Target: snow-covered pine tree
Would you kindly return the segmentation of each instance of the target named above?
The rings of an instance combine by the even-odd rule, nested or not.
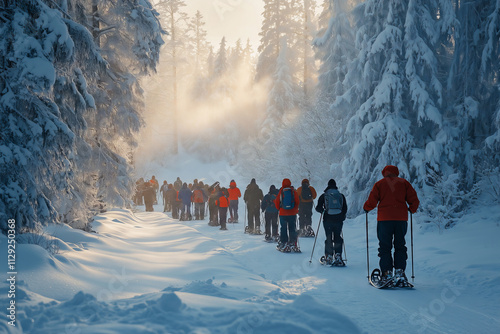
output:
[[[192,43],[194,50],[193,50],[195,61],[194,71],[196,76],[203,75],[207,75],[206,70],[207,72],[205,61],[208,55],[209,51],[209,44],[207,40],[207,32],[204,26],[206,24],[200,11],[197,11],[190,21],[190,27],[193,37]]]
[[[346,0],[326,0],[323,6],[324,10],[320,16],[321,21],[324,26],[320,26],[318,36],[313,43],[316,48],[316,57],[321,61],[318,80],[318,103],[323,105],[322,109],[328,109],[338,96],[342,96],[346,91],[345,84],[345,80],[351,61],[357,56],[357,51],[355,45],[355,34],[353,30],[348,16],[351,9],[347,5]]]
[[[278,57],[279,57],[282,38],[285,35],[287,42],[287,46],[293,45],[295,41],[295,32],[300,30],[299,24],[297,20],[297,10],[298,6],[297,0],[264,0],[263,23],[259,34],[261,37],[258,49],[259,54],[256,69],[256,80],[259,81],[262,79],[272,77],[275,72]],[[287,54],[291,55],[290,49]]]
[[[411,133],[407,107],[405,103],[404,50],[404,27],[407,10],[407,2],[394,0],[386,1],[377,1],[367,0],[358,11],[359,15],[358,20],[360,25],[358,29],[359,60],[363,65],[364,70],[358,79],[362,89],[363,94],[366,98],[349,122],[346,130],[347,140],[350,150],[350,155],[344,162],[342,166],[344,181],[351,199],[352,207],[361,208],[369,189],[381,176],[380,171],[388,164],[393,164],[399,167],[401,174],[409,178],[409,170],[410,154],[414,145],[414,139]]]
[[[42,224],[57,221],[61,213],[54,203],[71,192],[71,187],[75,134],[65,122],[58,106],[54,101],[53,88],[57,81],[66,80],[74,83],[73,100],[76,104],[74,118],[70,124],[76,128],[84,128],[84,121],[78,113],[85,109],[87,92],[76,84],[76,75],[72,73],[72,66],[75,46],[60,12],[52,9],[40,2],[11,1],[3,6],[0,21],[0,197],[0,229],[6,234],[8,219],[15,219],[17,230],[36,229]]]
[[[169,122],[168,128],[172,130],[172,138],[170,144],[173,153],[177,155],[179,146],[178,125],[178,112],[179,86],[182,80],[185,67],[189,65],[190,52],[187,41],[189,40],[189,34],[188,15],[183,9],[186,5],[184,0],[162,0],[155,5],[160,14],[160,18],[163,25],[168,31],[170,36],[162,50],[163,57],[161,64],[167,68],[167,76],[171,87],[169,94],[170,98],[169,100],[171,107],[168,114],[163,118],[168,118]]]
[[[498,173],[499,150],[494,150],[496,141],[492,140],[498,131],[498,123],[494,121],[498,116],[498,103],[500,95],[498,82],[499,70],[499,14],[500,6],[498,1],[454,1],[454,8],[460,24],[460,28],[455,31],[454,38],[455,42],[454,55],[448,82],[448,97],[453,103],[448,110],[447,116],[451,118],[453,147],[455,148],[453,166],[460,176],[460,190],[468,193],[474,189],[474,184],[484,177],[489,178],[492,172]]]

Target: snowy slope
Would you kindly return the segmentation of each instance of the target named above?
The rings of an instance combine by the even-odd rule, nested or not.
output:
[[[500,210],[498,206],[480,208],[466,215],[451,229],[439,231],[435,226],[419,224],[425,219],[416,214],[414,220],[415,290],[378,291],[367,283],[365,216],[345,221],[344,236],[346,242],[347,268],[323,267],[317,263],[323,251],[324,233],[320,230],[313,261],[309,263],[314,239],[300,238],[301,254],[285,254],[275,251],[275,245],[263,242],[263,236],[244,235],[244,206],[240,202],[240,224],[228,225],[228,232],[208,226],[206,221],[180,222],[161,212],[159,204],[153,213],[115,209],[96,217],[92,227],[98,233],[87,233],[64,226],[48,226],[45,239],[51,239],[59,252],[54,256],[35,244],[19,244],[16,250],[18,277],[16,297],[18,325],[15,329],[0,321],[0,332],[17,333],[344,333],[500,333],[500,225]],[[150,167],[148,172],[155,173],[159,180],[167,179],[171,182],[179,175],[184,181],[207,174],[206,180],[235,178],[243,192],[248,181],[238,177],[225,164],[204,165],[196,161],[185,159],[177,163],[175,168]],[[369,216],[369,244],[371,270],[378,265],[375,219],[374,214]],[[6,238],[0,235],[0,267],[6,268]],[[0,305],[6,305],[7,284],[0,283]],[[319,216],[313,215],[313,227],[317,229]],[[406,272],[411,276],[411,261]],[[265,193],[269,186],[260,184]]]

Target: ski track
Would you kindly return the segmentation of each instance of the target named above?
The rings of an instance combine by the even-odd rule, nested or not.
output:
[[[244,209],[240,203],[240,224],[228,224],[227,232],[208,226],[207,220],[180,222],[161,212],[137,212],[133,214],[124,210],[113,210],[97,217],[94,226],[99,234],[88,234],[53,225],[47,229],[49,233],[65,235],[60,243],[61,253],[52,257],[33,250],[34,245],[22,245],[20,252],[40,256],[19,270],[23,280],[19,283],[20,303],[25,303],[25,310],[19,313],[19,320],[28,333],[60,332],[65,333],[224,333],[229,332],[276,333],[285,332],[310,333],[323,332],[335,323],[339,332],[356,333],[359,329],[366,333],[492,333],[500,331],[498,296],[500,296],[498,266],[479,263],[463,265],[470,270],[479,270],[479,274],[475,275],[440,264],[448,260],[447,256],[456,256],[457,249],[446,249],[446,245],[419,248],[415,264],[416,288],[412,290],[377,290],[369,285],[367,278],[364,217],[346,221],[344,228],[348,266],[339,268],[321,266],[318,261],[324,250],[324,231],[320,229],[313,258],[309,263],[314,238],[300,238],[301,253],[282,254],[275,249],[276,244],[263,242],[264,235],[244,235]],[[110,270],[115,282],[121,275],[127,277],[127,282],[104,301],[96,295],[95,287],[110,282]],[[373,223],[370,227],[370,271],[378,265],[376,236]],[[70,278],[72,270],[87,273],[82,277]],[[0,329],[17,334],[18,330],[0,324]],[[415,231],[416,244],[426,235]],[[313,226],[316,232],[318,216],[313,214]],[[3,298],[6,287],[4,283],[0,288]],[[411,264],[409,260],[407,274],[411,276]],[[430,236],[430,243],[439,237]],[[485,271],[489,277],[480,277]],[[143,328],[144,320],[150,323]]]

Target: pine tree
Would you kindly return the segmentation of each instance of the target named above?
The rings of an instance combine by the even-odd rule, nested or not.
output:
[[[186,44],[188,37],[188,19],[187,14],[182,10],[186,5],[183,0],[163,0],[156,5],[165,26],[169,33],[170,37],[165,46],[164,51],[166,58],[165,63],[169,68],[170,81],[171,85],[172,107],[170,120],[173,138],[171,144],[174,154],[178,153],[179,142],[178,133],[178,93],[181,77],[178,73],[182,73],[181,64],[187,64],[188,55],[189,51]]]

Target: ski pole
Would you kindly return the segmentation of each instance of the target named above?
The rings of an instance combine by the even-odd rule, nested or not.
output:
[[[410,211],[411,225],[411,249],[412,267],[412,274],[411,279],[412,277],[412,282],[414,282],[414,277],[415,279],[414,272],[414,264],[413,247],[413,218],[412,220],[413,215]]]
[[[245,211],[244,222],[243,226],[244,224],[244,233],[246,229],[247,219],[247,206],[245,201]]]
[[[312,251],[309,263],[311,264],[312,262],[312,258],[314,253],[316,242],[318,236],[319,230],[320,227],[323,214],[324,213],[321,213],[320,218],[318,225],[318,226],[315,238]]]
[[[367,254],[367,277],[369,280],[370,275],[369,254],[369,249],[368,232],[368,212],[366,212],[366,236]]]
[[[344,260],[342,261],[347,262],[346,250],[344,237],[343,234],[343,230],[341,233],[341,237],[343,241],[343,246]]]

